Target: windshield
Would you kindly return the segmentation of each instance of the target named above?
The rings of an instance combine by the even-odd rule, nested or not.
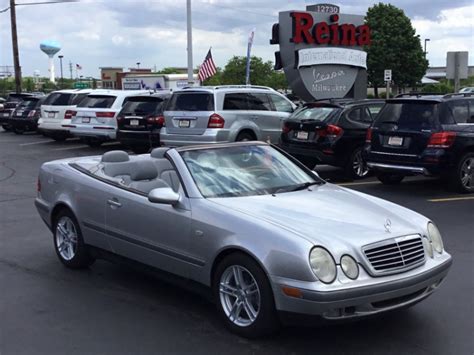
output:
[[[122,115],[150,114],[157,113],[158,109],[161,113],[161,108],[163,104],[163,99],[159,98],[154,98],[151,97],[147,98],[129,98],[124,105],[122,111]]]
[[[221,148],[213,148],[182,152],[181,155],[202,195],[207,198],[220,197],[230,197],[263,195],[294,191],[306,188],[311,185],[323,183],[323,181],[309,174],[275,149],[265,145],[246,145]]]
[[[331,107],[303,107],[295,112],[291,117],[291,119],[304,120],[309,120],[323,122],[328,118],[334,113],[342,109]]]
[[[393,102],[387,103],[378,115],[373,127],[392,130],[408,130],[419,131],[424,129],[429,130],[438,127],[438,122],[437,118],[438,114],[438,105],[436,102],[424,101],[418,101],[414,102]]]

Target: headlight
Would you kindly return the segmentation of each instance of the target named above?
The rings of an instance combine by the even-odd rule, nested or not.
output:
[[[433,252],[433,248],[432,244],[427,237],[423,237],[423,242],[425,249],[427,252],[430,258],[432,258],[434,257]]]
[[[318,278],[321,281],[325,283],[331,283],[335,280],[336,276],[336,264],[331,254],[325,249],[321,247],[314,247],[310,253],[310,265],[314,273]]]
[[[355,280],[359,275],[359,268],[357,263],[352,257],[348,255],[343,255],[340,261],[340,263],[341,267],[345,275],[349,278]]]
[[[433,223],[429,222],[428,225],[428,235],[430,239],[434,249],[436,252],[441,253],[443,252],[443,244],[441,235],[438,229]]]

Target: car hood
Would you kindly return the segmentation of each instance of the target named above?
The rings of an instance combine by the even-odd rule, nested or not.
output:
[[[387,201],[371,196],[327,183],[320,186],[313,186],[308,190],[271,195],[227,198],[215,198],[210,200],[215,203],[225,207],[245,214],[257,220],[269,222],[306,239],[316,245],[339,245],[344,249],[347,245],[351,245],[355,248],[382,240],[406,235],[423,233],[428,219],[412,211]],[[386,226],[389,221],[390,227]]]

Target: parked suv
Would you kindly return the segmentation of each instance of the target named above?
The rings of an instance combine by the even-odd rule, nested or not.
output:
[[[141,90],[100,90],[91,93],[84,98],[71,113],[71,118],[70,129],[72,135],[79,137],[89,145],[93,147],[100,146],[103,142],[116,139],[117,121],[117,115],[128,97],[148,94],[150,96],[151,91]]]
[[[274,142],[278,142],[283,121],[294,111],[296,105],[276,91],[268,87],[235,85],[234,86],[198,87],[187,88],[173,93],[164,112],[165,124],[160,133],[160,138],[162,143],[169,146],[179,146],[197,144],[204,144],[250,140],[262,140]]]
[[[37,96],[45,96],[41,93],[18,93],[20,94],[13,93],[9,93],[7,100],[3,104],[3,108],[0,112],[0,124],[4,130],[11,130],[10,119],[13,112],[18,105],[26,98]]]
[[[33,96],[24,99],[16,108],[13,112],[10,118],[9,123],[11,127],[16,134],[21,134],[25,132],[32,131],[36,131],[38,126],[37,122],[38,122],[40,115],[40,108],[42,104],[46,99],[46,96],[38,97]]]
[[[170,91],[164,91],[150,95],[136,96],[127,98],[122,108],[117,117],[117,123],[118,127],[117,134],[117,140],[121,142],[124,146],[128,147],[138,154],[147,152],[153,147],[160,146],[160,130],[164,124],[163,109],[170,96]]]
[[[317,164],[325,164],[342,167],[350,179],[361,178],[367,175],[368,169],[362,157],[363,149],[367,130],[384,104],[384,100],[362,100],[360,101],[342,101],[338,103],[324,102],[309,103],[294,112],[284,123],[280,144],[281,148],[297,158],[311,169]]]
[[[367,144],[365,150],[365,155],[368,166],[375,171],[380,181],[386,184],[393,184],[400,183],[405,176],[418,174],[440,176],[446,177],[451,186],[462,192],[474,192],[474,94],[450,94],[443,96],[403,96],[388,101],[367,133]]]
[[[62,141],[71,136],[70,131],[70,125],[72,117],[72,113],[75,109],[77,104],[89,94],[93,91],[90,89],[77,90],[69,89],[67,90],[59,90],[51,93],[41,107],[41,116],[38,122],[38,129],[45,135],[58,141]]]

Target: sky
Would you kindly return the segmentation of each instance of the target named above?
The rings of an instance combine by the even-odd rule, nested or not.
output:
[[[186,38],[186,0],[81,0],[76,3],[28,6],[17,6],[17,23],[19,40],[20,62],[24,76],[31,76],[35,70],[39,70],[41,76],[48,76],[48,58],[38,47],[42,40],[58,40],[62,46],[64,76],[69,77],[69,62],[81,65],[83,70],[78,75],[99,77],[99,67],[116,66],[127,68],[135,67],[138,61],[141,68],[187,67]],[[246,55],[248,34],[252,29],[256,30],[252,54],[273,61],[278,46],[269,46],[272,24],[278,22],[278,11],[304,10],[306,6],[318,2],[298,0],[192,0],[194,68],[201,63],[210,47],[217,66],[223,67],[233,55]],[[445,66],[447,51],[470,51],[469,65],[474,65],[474,0],[391,0],[392,4],[404,10],[410,18],[422,42],[428,37],[427,56],[431,66]],[[0,14],[0,65],[12,65],[10,15],[8,11]],[[358,0],[359,1],[331,2],[341,7],[341,13],[365,15],[368,7],[373,6],[374,1]],[[0,11],[9,5],[9,0],[0,0]],[[41,0],[16,0],[18,4],[25,2],[37,2]],[[56,56],[56,73],[59,77],[59,61]]]

